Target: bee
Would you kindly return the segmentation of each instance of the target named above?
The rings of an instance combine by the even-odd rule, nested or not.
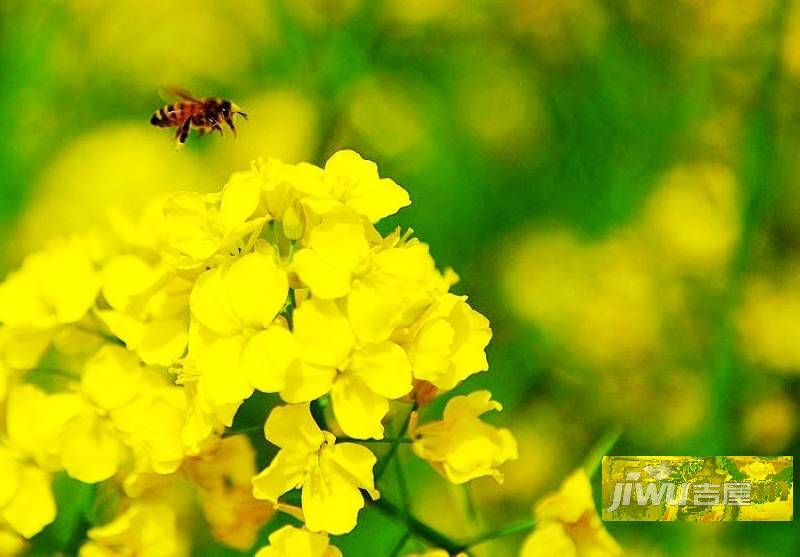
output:
[[[221,125],[222,121],[236,134],[233,118],[237,113],[247,120],[247,116],[239,106],[229,100],[216,97],[210,97],[198,98],[186,91],[178,88],[169,88],[168,91],[182,100],[163,106],[151,116],[150,123],[158,127],[177,127],[175,137],[179,145],[184,144],[191,129],[196,129],[201,134],[217,131],[222,135],[224,130]]]

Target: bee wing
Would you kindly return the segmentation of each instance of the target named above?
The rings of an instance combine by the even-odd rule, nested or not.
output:
[[[166,86],[159,89],[159,94],[163,100],[170,101],[177,97],[184,100],[195,102],[200,102],[200,100],[185,89],[175,86]]]

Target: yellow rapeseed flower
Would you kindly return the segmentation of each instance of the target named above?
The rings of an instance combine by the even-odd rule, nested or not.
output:
[[[398,335],[407,339],[400,344],[407,350],[415,379],[426,380],[442,390],[449,390],[473,374],[488,369],[485,349],[492,337],[488,319],[473,309],[466,303],[467,297],[450,294],[443,294],[431,305],[420,318]]]
[[[161,264],[152,264],[143,258],[130,253],[113,257],[104,265],[102,277],[102,293],[110,308],[96,312],[113,334],[121,340],[147,364],[165,366],[173,365],[184,353],[188,342],[189,296],[193,283],[182,276],[171,273]]]
[[[349,322],[337,305],[331,301],[312,298],[302,303],[294,313],[294,329],[292,333],[276,327],[274,342],[264,346],[264,363],[268,362],[271,368],[264,370],[265,375],[282,378],[281,397],[289,403],[309,402],[330,392],[337,422],[346,435],[357,438],[383,438],[382,420],[389,411],[389,400],[399,398],[411,392],[411,367],[405,351],[397,344],[387,340],[380,342],[358,342]]]
[[[622,551],[617,543],[604,528],[594,506],[589,479],[585,471],[581,468],[570,475],[563,483],[558,491],[542,499],[536,506],[534,511],[537,527],[527,539],[522,549],[521,557],[551,557],[555,555],[562,557],[610,557],[621,555]]]
[[[211,528],[215,538],[230,546],[243,551],[249,550],[257,539],[259,531],[266,521],[274,515],[273,505],[267,502],[259,501],[253,497],[251,480],[256,473],[255,462],[255,452],[247,436],[239,435],[225,438],[204,453],[186,460],[182,468],[184,473],[198,489],[198,495],[204,515]]]
[[[64,412],[70,415],[64,426],[62,439],[59,444],[62,463],[69,475],[89,484],[108,479],[116,473],[122,463],[130,459],[130,449],[138,451],[149,463],[153,471],[163,474],[174,472],[180,464],[185,452],[181,437],[185,413],[185,403],[180,389],[168,385],[159,371],[143,367],[135,355],[118,346],[105,346],[87,362],[81,380],[80,391],[63,402]]]
[[[56,518],[56,508],[51,486],[51,473],[59,469],[55,447],[65,420],[61,402],[66,395],[48,395],[32,385],[22,385],[11,391],[6,407],[5,435],[0,438],[0,476],[3,480],[0,484],[0,524],[4,524],[26,538],[31,538]]]
[[[324,533],[316,533],[290,526],[285,526],[269,536],[270,545],[261,549],[256,553],[256,557],[342,557],[341,551],[334,546],[329,545],[328,535]]]
[[[353,443],[337,443],[334,435],[319,428],[312,418],[308,404],[280,406],[271,412],[265,424],[265,437],[280,448],[270,465],[253,479],[253,492],[256,498],[270,501],[277,504],[279,496],[295,488],[302,488],[302,506],[307,528],[314,532],[327,532],[333,534],[344,534],[355,528],[358,512],[365,505],[360,489],[366,490],[372,499],[377,499],[381,494],[375,489],[372,470],[377,458],[366,447]]]
[[[480,415],[490,410],[501,410],[502,406],[498,402],[491,400],[491,394],[483,389],[466,396],[456,396],[449,401],[444,411],[444,419],[419,426],[414,433],[415,440],[412,446],[414,453],[427,461],[439,472],[452,482],[461,484],[482,476],[492,476],[500,483],[503,479],[503,474],[497,468],[508,460],[517,458],[517,447],[515,439],[507,429],[493,427],[481,421]]]
[[[80,548],[79,557],[118,557],[122,555],[135,555],[139,557],[182,557],[189,554],[186,544],[179,534],[177,529],[175,512],[166,504],[135,502],[108,524],[90,529],[87,534],[88,541]]]

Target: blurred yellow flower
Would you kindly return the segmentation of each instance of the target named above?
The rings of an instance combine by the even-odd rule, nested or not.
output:
[[[780,281],[764,276],[753,276],[746,283],[738,318],[738,329],[745,353],[750,360],[778,371],[796,373],[800,372],[800,323],[796,318],[800,309],[800,274],[794,271],[785,279]]]
[[[80,383],[80,394],[63,396],[62,411],[70,417],[65,424],[59,447],[63,465],[69,475],[86,483],[94,483],[108,479],[116,473],[122,463],[130,458],[128,447],[141,451],[154,471],[163,474],[172,473],[178,468],[185,454],[181,438],[185,409],[183,397],[179,389],[167,385],[155,370],[144,368],[135,355],[118,346],[105,346],[87,362]]]
[[[44,246],[50,238],[107,226],[110,215],[131,218],[156,197],[167,192],[184,190],[207,191],[216,184],[204,170],[200,158],[186,151],[179,153],[170,147],[168,141],[137,123],[124,123],[91,131],[69,143],[45,168],[41,179],[31,193],[31,197],[15,228],[8,250],[16,258]]]
[[[510,303],[522,316],[531,320],[565,346],[569,346],[574,357],[594,365],[613,366],[640,362],[657,350],[661,323],[659,283],[650,264],[648,248],[635,235],[625,232],[594,243],[584,243],[568,230],[555,229],[530,233],[514,242],[508,255],[511,262],[504,271],[505,290]]]
[[[779,454],[787,447],[797,430],[797,405],[788,394],[782,393],[747,405],[743,412],[743,428],[744,438],[748,446],[758,448],[757,454]]]
[[[609,557],[622,554],[621,548],[605,529],[594,507],[589,479],[584,470],[580,469],[571,474],[562,484],[559,490],[541,500],[534,509],[537,526],[533,533],[526,540],[521,553],[521,557],[551,557],[557,555],[561,557]]]
[[[270,465],[252,480],[254,497],[277,503],[280,496],[295,488],[302,488],[302,505],[306,527],[313,532],[327,532],[333,534],[344,534],[355,528],[358,512],[365,505],[360,489],[365,490],[374,501],[381,494],[375,489],[372,470],[377,458],[366,447],[353,443],[337,443],[334,435],[319,428],[312,418],[308,404],[278,406],[270,414],[265,425],[265,437],[280,448]]]
[[[274,514],[273,505],[257,500],[253,497],[251,480],[256,473],[255,464],[255,452],[247,436],[237,435],[222,440],[214,447],[198,456],[187,459],[182,468],[184,472],[198,488],[200,501],[206,519],[209,524],[216,539],[230,546],[243,551],[249,550],[256,540],[260,529]]]
[[[250,118],[246,124],[239,127],[236,140],[229,139],[215,142],[213,147],[214,155],[224,161],[227,168],[241,168],[260,157],[273,157],[289,163],[295,163],[310,159],[314,153],[314,147],[318,140],[318,119],[317,108],[310,98],[299,90],[289,89],[276,89],[265,91],[255,96],[236,101],[245,108]]]
[[[413,433],[414,439],[412,447],[415,454],[428,462],[441,474],[454,483],[464,483],[482,476],[491,476],[500,483],[503,479],[503,474],[497,469],[508,460],[515,460],[518,456],[516,441],[508,429],[492,427],[479,419],[481,415],[491,410],[501,410],[502,406],[498,402],[491,400],[491,393],[484,390],[475,392],[465,396],[455,396],[447,403],[442,420],[419,425]]]
[[[603,4],[594,0],[512,0],[509,4],[514,30],[520,33],[530,35],[536,43],[543,57],[550,62],[564,62],[583,54],[590,54],[598,48],[605,36],[609,19]]]
[[[672,266],[678,273],[703,274],[724,271],[739,238],[740,228],[738,183],[733,172],[727,165],[710,162],[703,162],[675,167],[662,178],[656,191],[648,200],[642,223],[644,233],[648,235],[662,262]]]
[[[268,4],[254,0],[232,0],[222,4],[207,0],[198,0],[190,11],[182,0],[143,0],[135,4],[121,3],[108,4],[95,0],[70,0],[65,3],[65,15],[71,23],[52,42],[50,62],[56,74],[69,67],[68,83],[81,78],[81,72],[91,75],[103,75],[106,79],[117,80],[154,91],[165,84],[190,84],[199,80],[223,82],[229,85],[240,80],[246,68],[255,62],[254,53],[273,46],[277,38],[275,17]],[[164,63],[170,59],[178,63]]]
[[[19,270],[12,272],[0,286],[0,321],[7,327],[31,328],[46,331],[51,328],[80,321],[93,305],[100,287],[100,278],[84,242],[75,236],[67,240],[53,241],[47,248],[27,256]]]
[[[254,557],[342,557],[341,551],[334,546],[329,545],[327,534],[311,532],[291,526],[285,526],[268,536],[270,545],[259,550]]]
[[[139,502],[135,502],[108,524],[92,528],[87,533],[88,541],[80,548],[79,557],[119,557],[125,555],[135,555],[139,557],[181,557],[189,555],[188,547],[177,530],[175,513],[168,505]]]
[[[102,272],[102,293],[111,308],[107,310],[97,310],[96,313],[114,335],[124,342],[128,349],[136,353],[145,364],[170,367],[183,355],[188,342],[189,298],[192,282],[171,272],[161,264],[151,264],[143,258],[132,254],[114,256],[105,265]]]
[[[26,548],[25,540],[15,532],[3,526],[0,526],[0,555],[8,557],[15,557],[19,555],[22,555]]]
[[[355,85],[349,93],[348,119],[358,137],[379,153],[387,157],[394,158],[405,155],[412,159],[417,159],[416,155],[425,156],[421,149],[426,143],[421,112],[418,100],[410,91],[411,87],[388,75],[366,77]]]
[[[56,508],[51,486],[51,473],[59,469],[56,447],[64,422],[68,417],[64,415],[61,402],[70,395],[48,395],[32,385],[21,385],[11,392],[5,408],[5,435],[0,436],[0,477],[4,478],[0,485],[0,522],[26,538],[31,538],[56,518]]]
[[[455,102],[459,116],[481,148],[496,156],[511,159],[529,153],[546,128],[547,124],[537,89],[525,68],[519,67],[513,57],[507,53],[485,49],[467,52],[463,63],[469,67],[469,72],[459,72]]]

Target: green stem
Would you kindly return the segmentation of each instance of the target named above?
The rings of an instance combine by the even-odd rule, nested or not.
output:
[[[225,438],[241,434],[248,434],[256,432],[264,432],[264,425],[257,425],[255,426],[250,426],[239,428],[230,428],[223,432],[222,437]]]
[[[384,457],[376,466],[374,476],[376,482],[381,478],[386,469],[388,464],[395,455],[401,443],[400,439],[407,439],[406,434],[408,430],[410,419],[417,408],[417,404],[415,401],[406,417],[397,437]]]
[[[602,460],[616,444],[622,433],[622,427],[616,426],[603,434],[598,440],[583,460],[582,466],[586,472],[587,476],[592,477],[602,463]]]
[[[401,538],[395,546],[391,553],[390,553],[389,557],[398,557],[405,546],[411,534],[407,529]]]
[[[411,534],[425,541],[436,548],[443,549],[449,553],[454,555],[464,550],[464,546],[454,541],[444,534],[432,528],[390,502],[383,498],[372,502],[372,505],[387,516],[399,522],[403,523]]]
[[[533,529],[537,523],[533,517],[515,524],[485,533],[472,539],[459,548],[459,551],[463,551],[480,544],[493,540],[511,535],[521,532],[525,532]]]

